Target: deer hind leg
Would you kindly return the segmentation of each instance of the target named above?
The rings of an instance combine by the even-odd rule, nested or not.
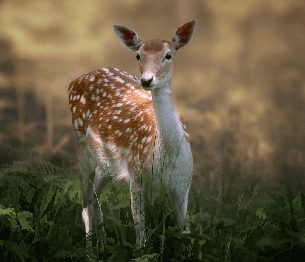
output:
[[[135,225],[136,235],[136,248],[140,248],[140,247],[144,246],[146,238],[145,233],[145,225],[144,196],[144,188],[141,184],[141,182],[138,182],[131,178],[130,181],[130,188],[131,202],[131,206],[134,222],[134,223],[139,225]]]
[[[96,166],[93,158],[91,153],[89,149],[85,147],[79,147],[80,163],[80,174],[82,178],[82,191],[83,195],[82,208],[83,208],[82,212],[82,216],[85,226],[87,241],[87,246],[92,248],[92,226],[93,204],[93,187],[90,181],[94,181],[95,170]]]
[[[98,233],[101,236],[106,236],[106,235],[103,222],[103,216],[101,210],[99,199],[102,192],[104,188],[110,180],[110,176],[106,175],[103,174],[100,167],[98,165],[95,170],[94,186],[93,191],[93,219],[96,226],[96,227],[100,226]],[[101,245],[103,246],[104,244],[102,240],[101,241]]]

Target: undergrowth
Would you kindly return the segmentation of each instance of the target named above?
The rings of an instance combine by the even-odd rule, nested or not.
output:
[[[135,252],[135,234],[130,205],[129,187],[123,184],[108,184],[100,199],[107,236],[102,237],[104,248],[99,245],[100,236],[93,233],[93,245],[91,249],[86,248],[85,232],[81,212],[81,182],[67,170],[42,161],[29,165],[18,163],[2,170],[0,177],[0,250],[3,261],[196,261],[299,261],[300,255],[304,254],[305,232],[305,195],[288,187],[276,186],[267,191],[259,187],[234,188],[229,186],[223,193],[215,188],[211,189],[208,195],[197,194],[193,197],[192,210],[189,209],[187,218],[191,233],[181,233],[167,195],[158,195],[152,198],[148,189],[146,205],[146,231],[148,238],[145,246]]]

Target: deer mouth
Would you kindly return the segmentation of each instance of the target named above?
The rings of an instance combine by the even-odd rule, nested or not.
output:
[[[142,86],[142,88],[146,91],[152,91],[154,88],[154,86]]]

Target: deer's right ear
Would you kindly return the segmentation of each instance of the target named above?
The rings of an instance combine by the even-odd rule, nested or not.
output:
[[[119,25],[114,25],[114,30],[118,37],[121,43],[128,49],[132,51],[137,51],[140,47],[142,43],[142,42],[136,33],[136,32],[126,27]]]

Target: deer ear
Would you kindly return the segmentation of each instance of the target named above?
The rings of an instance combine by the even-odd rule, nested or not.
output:
[[[114,30],[118,37],[121,43],[128,49],[132,51],[137,51],[140,47],[142,43],[142,42],[136,33],[136,32],[126,27],[119,25],[114,25]]]
[[[177,28],[171,41],[171,45],[175,53],[177,52],[179,48],[186,46],[191,40],[196,26],[197,20],[191,20]]]

